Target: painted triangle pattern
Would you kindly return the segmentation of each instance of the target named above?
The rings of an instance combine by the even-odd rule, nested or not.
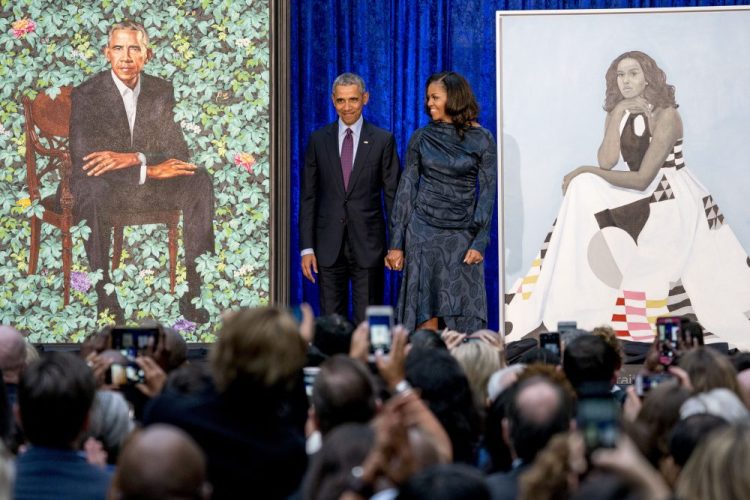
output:
[[[683,157],[682,146],[682,139],[679,139],[675,144],[671,153],[666,158],[662,168],[670,168],[674,167],[677,171],[685,166]]]
[[[703,198],[703,205],[709,227],[709,229],[714,230],[719,229],[724,223],[724,217],[718,206],[714,201],[711,195],[709,195]]]
[[[540,251],[540,258],[543,260],[546,255],[554,228],[557,221],[557,219],[556,218],[553,222],[552,227],[546,236]]]
[[[670,282],[670,289],[667,301],[668,316],[680,316],[694,322],[699,322],[693,308],[689,297],[681,281],[681,280],[674,282]],[[715,335],[711,332],[704,330],[704,340]]]
[[[514,294],[520,294],[522,300],[529,300],[535,287],[537,281],[541,272],[542,265],[547,252],[554,228],[557,221],[555,218],[551,229],[546,236],[540,251],[532,262],[529,270],[527,274],[517,282],[513,289]]]
[[[616,299],[611,320],[613,328],[617,337],[624,340],[643,341],[652,341],[656,332],[655,328],[656,318],[667,314],[667,298],[649,299],[643,291],[637,291],[623,290],[620,296]]]
[[[650,202],[653,203],[659,202],[667,200],[671,200],[675,198],[673,192],[666,175],[663,175],[660,181],[650,199]]]

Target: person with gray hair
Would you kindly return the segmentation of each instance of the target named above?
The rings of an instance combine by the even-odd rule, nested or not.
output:
[[[122,446],[127,438],[134,428],[134,423],[130,417],[130,410],[127,402],[119,391],[100,390],[96,393],[89,417],[89,425],[87,431],[87,435],[99,441],[107,455],[107,463],[115,464]]]
[[[383,303],[384,279],[384,259],[386,252],[386,215],[383,211],[383,200],[386,212],[390,215],[399,179],[400,167],[393,135],[363,119],[362,112],[370,97],[361,76],[351,73],[342,73],[333,82],[331,99],[339,119],[313,132],[309,140],[301,175],[299,227],[302,273],[313,284],[317,273],[322,316],[336,313],[348,318],[349,283],[352,289],[353,318],[355,325],[364,320],[366,305]]]
[[[0,325],[0,368],[8,397],[8,402],[11,407],[16,401],[17,386],[21,374],[26,365],[26,342],[23,334],[10,325]]]

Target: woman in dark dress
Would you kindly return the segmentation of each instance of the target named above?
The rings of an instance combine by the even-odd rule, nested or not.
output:
[[[442,319],[448,328],[462,332],[472,332],[486,327],[487,315],[483,255],[488,242],[497,181],[496,146],[491,133],[476,123],[479,108],[468,82],[459,73],[443,72],[431,76],[427,82],[425,109],[433,121],[412,135],[407,151],[405,168],[398,189],[391,219],[391,240],[385,265],[390,269],[404,271],[396,312],[397,320],[408,329],[427,328],[438,329],[438,319]]]

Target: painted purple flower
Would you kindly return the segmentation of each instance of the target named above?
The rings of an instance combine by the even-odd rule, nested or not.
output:
[[[174,323],[172,327],[175,330],[185,332],[191,332],[195,331],[196,323],[195,323],[183,318],[181,318]]]
[[[71,275],[71,285],[74,291],[78,291],[84,293],[90,289],[92,285],[86,272],[73,271]]]

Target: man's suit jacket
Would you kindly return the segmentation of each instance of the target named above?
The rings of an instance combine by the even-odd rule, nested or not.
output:
[[[333,265],[339,253],[346,229],[358,266],[368,268],[382,266],[386,248],[385,228],[386,220],[383,210],[383,199],[389,215],[398,185],[400,170],[393,134],[364,121],[362,128],[348,188],[344,189],[338,142],[338,120],[312,133],[306,153],[302,175],[299,224],[300,228],[300,249],[313,248],[319,265],[327,267]]]
[[[139,152],[144,153],[148,165],[154,165],[171,158],[189,161],[189,152],[180,127],[174,120],[174,94],[172,85],[168,81],[141,73],[141,86],[133,132],[132,144],[126,111],[120,94],[112,78],[111,71],[107,70],[94,76],[72,91],[72,110],[70,122],[70,147],[73,165],[73,185],[87,176],[82,169],[84,156],[96,151]],[[125,186],[138,186],[140,167],[136,166],[106,173],[102,177],[111,182],[121,183]]]
[[[74,450],[53,449],[35,446],[31,446],[26,452],[19,455],[16,461],[16,474],[14,492],[14,497],[18,500],[32,499],[37,500],[45,499],[66,500],[105,500],[111,480],[111,474],[103,469],[88,463],[84,457]]]

